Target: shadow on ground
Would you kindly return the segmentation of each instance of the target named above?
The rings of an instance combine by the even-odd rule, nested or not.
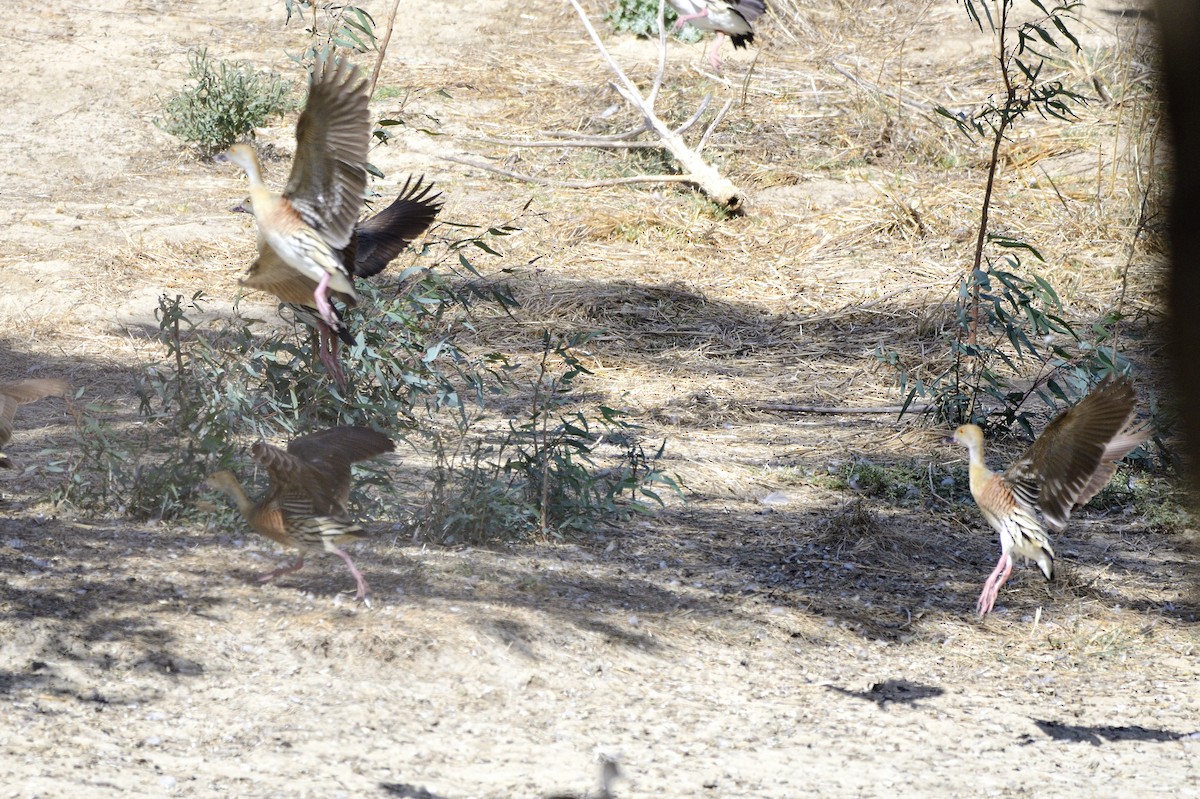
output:
[[[1116,742],[1135,741],[1157,743],[1162,743],[1200,736],[1200,732],[1177,732],[1143,727],[1139,725],[1118,726],[1102,725],[1073,725],[1046,720],[1032,719],[1038,728],[1048,737],[1055,741],[1066,742],[1085,742],[1098,747],[1104,742]]]

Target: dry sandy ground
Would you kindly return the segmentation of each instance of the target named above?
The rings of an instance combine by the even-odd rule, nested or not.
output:
[[[874,545],[830,527],[852,496],[786,479],[861,453],[897,452],[961,465],[928,434],[882,417],[795,417],[749,412],[730,397],[865,405],[894,403],[894,389],[870,356],[883,333],[866,312],[822,325],[820,309],[858,303],[895,316],[912,312],[886,286],[924,263],[944,288],[963,256],[962,225],[978,196],[971,184],[960,208],[930,207],[926,256],[899,263],[872,253],[905,232],[876,222],[896,210],[890,192],[905,193],[903,170],[846,183],[811,164],[792,182],[762,180],[749,217],[718,224],[679,194],[644,192],[650,243],[614,232],[627,190],[580,196],[509,182],[434,157],[481,150],[466,135],[497,135],[557,79],[578,93],[555,101],[585,121],[605,110],[606,76],[566,4],[462,0],[404,4],[380,85],[413,86],[410,110],[438,118],[441,138],[410,131],[373,158],[390,176],[423,170],[446,192],[446,219],[486,225],[514,216],[532,195],[538,212],[510,244],[509,266],[542,257],[527,293],[552,305],[561,280],[683,286],[698,300],[687,324],[712,336],[710,359],[694,369],[650,342],[599,353],[597,384],[649,412],[691,492],[688,504],[581,541],[488,549],[417,548],[379,521],[380,540],[356,555],[376,591],[371,609],[339,598],[349,579],[335,559],[321,559],[265,588],[251,579],[279,556],[245,532],[60,516],[38,502],[55,480],[36,466],[71,439],[59,400],[24,408],[11,452],[22,468],[4,476],[0,528],[0,797],[529,797],[594,788],[598,749],[620,757],[619,796],[720,797],[1196,796],[1200,779],[1200,654],[1185,556],[1134,518],[1083,514],[1062,546],[1064,577],[1049,587],[1020,567],[995,616],[980,622],[969,613],[996,546],[974,514],[874,508]],[[192,159],[152,124],[159,96],[182,84],[189,47],[295,72],[285,54],[303,46],[299,25],[284,30],[282,1],[15,2],[7,55],[0,63],[0,319],[0,380],[65,371],[92,397],[132,397],[132,374],[158,354],[137,332],[163,290],[231,297],[252,243],[248,222],[225,211],[244,189],[239,175]],[[794,97],[798,142],[812,103],[847,86],[827,65],[842,43],[828,21],[910,14],[904,4],[814,7],[812,41],[767,33],[749,105],[729,119],[753,143],[754,98]],[[952,3],[927,6],[916,23],[965,33],[904,55],[917,76],[986,54]],[[672,45],[670,81],[700,82],[701,46]],[[855,247],[824,246],[842,233],[827,212],[834,205],[863,224]],[[720,326],[731,317],[764,320],[754,341],[737,341]],[[751,369],[738,347],[776,351],[774,372]],[[734,80],[717,90],[736,97],[750,56],[726,52]],[[858,149],[856,141],[806,141],[829,160]],[[730,300],[737,285],[754,285],[771,313]],[[774,238],[794,229],[811,234],[805,249],[773,250]],[[621,38],[616,51],[651,68],[647,45]],[[1123,252],[1101,242],[1079,258],[1112,264]],[[827,361],[787,356],[817,346],[805,334],[824,340]],[[680,297],[666,291],[641,298],[664,306]],[[284,123],[267,134],[286,146],[290,131]],[[637,275],[611,264],[642,259]],[[808,68],[818,79],[787,85]]]

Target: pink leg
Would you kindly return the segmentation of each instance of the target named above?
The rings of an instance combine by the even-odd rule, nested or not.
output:
[[[679,17],[674,27],[677,28],[682,28],[688,21],[708,16],[708,10],[706,9],[698,13]]]
[[[981,616],[985,615],[993,609],[999,590],[1007,580],[1013,567],[1013,561],[1009,553],[1002,553],[997,565],[985,583],[984,588],[977,603],[977,613]]]
[[[341,391],[345,393],[347,386],[346,378],[340,366],[338,358],[338,351],[340,342],[335,332],[332,331],[322,322],[318,327],[318,357],[334,379]]]
[[[720,72],[721,70],[721,63],[718,52],[724,35],[723,32],[718,31],[715,37],[714,44],[710,53],[710,61],[715,71]]]
[[[332,329],[336,329],[337,325],[337,319],[327,298],[328,288],[330,277],[328,273],[324,273],[321,278],[314,292],[314,298],[318,311],[322,318]]]
[[[305,559],[302,555],[295,561],[289,564],[258,576],[258,581],[263,582],[268,582],[283,574],[294,572],[303,567]]]
[[[331,551],[338,556],[343,559],[357,583],[357,591],[355,599],[359,601],[366,599],[369,593],[369,588],[363,576],[355,566],[347,553],[336,547],[332,547]]]

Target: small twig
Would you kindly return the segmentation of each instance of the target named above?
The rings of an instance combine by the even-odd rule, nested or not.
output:
[[[893,569],[847,560],[839,559],[839,568],[853,567],[853,568],[865,571],[899,575],[906,575],[910,572]],[[834,567],[829,559],[796,558],[787,560],[789,564]]]
[[[930,494],[933,498],[946,505],[951,506],[955,504],[938,493],[934,484],[933,465],[932,463],[928,465],[927,470]]]
[[[762,51],[757,51],[752,61],[747,70],[742,85],[741,100],[743,108],[747,102],[750,81]]]
[[[742,407],[754,410],[781,411],[786,412],[835,415],[870,414],[897,414],[905,410],[903,405],[868,407],[813,406],[776,403],[745,403]],[[905,413],[921,413],[933,406],[929,404],[918,405],[909,405]]]
[[[1037,164],[1039,169],[1050,184],[1057,197],[1064,209],[1068,214],[1072,211],[1066,200],[1057,186],[1053,178],[1041,163]]]
[[[478,141],[505,146],[535,148],[550,148],[583,147],[602,149],[634,149],[651,148],[662,149],[662,144],[655,142],[633,141],[614,141],[600,137],[592,138],[582,137],[559,141],[549,140],[521,141],[480,137]]]
[[[831,62],[832,67],[839,73],[854,83],[867,90],[882,95],[918,110],[932,114],[937,113],[935,105],[908,99],[901,94],[884,88],[868,80],[855,75],[835,62]]]
[[[664,146],[660,142],[629,141],[635,137],[651,129],[644,123],[639,127],[623,133],[606,135],[595,135],[569,131],[541,131],[545,135],[557,138],[546,140],[520,141],[487,137],[478,137],[480,141],[504,146],[525,147],[568,147],[572,146],[623,149],[654,148],[660,149]],[[676,135],[681,135],[693,126],[702,116],[711,104],[713,94],[709,93],[703,97],[697,110],[682,124],[673,130]],[[613,88],[620,93],[620,89],[614,85]]]
[[[596,141],[624,141],[632,139],[641,134],[646,132],[650,129],[644,124],[639,127],[623,133],[617,134],[588,134],[571,131],[564,131],[560,132],[550,131],[541,131],[544,135],[551,136],[555,136],[570,140],[579,139],[588,139]]]
[[[586,13],[577,0],[569,0],[579,16],[587,32],[603,58],[624,86],[625,91],[640,98],[640,94],[636,86],[632,81],[616,63],[604,45]],[[645,103],[638,103],[639,110],[645,110]],[[620,91],[621,87],[615,87]]]
[[[711,103],[712,99],[712,93],[710,92],[703,97],[698,108],[692,116],[681,125],[673,130],[677,135],[681,135],[694,125],[701,117]]]
[[[388,46],[393,29],[397,11],[400,0],[394,0],[386,31],[383,39],[378,48],[378,55],[370,81],[368,96],[373,96],[382,65]]]
[[[718,126],[732,106],[733,100],[729,99],[725,103],[712,122],[706,129],[695,149],[697,153],[702,152],[715,128]]]
[[[658,65],[655,77],[650,91],[647,96],[647,103],[650,108],[654,108],[665,70],[666,50],[665,9],[665,0],[659,0],[657,21],[659,34]]]
[[[694,183],[696,179],[689,175],[661,175],[639,176],[588,181],[554,180],[508,171],[483,163],[453,156],[438,156],[440,159],[473,167],[511,178],[540,185],[573,188],[592,188],[643,183]]]
[[[834,321],[846,316],[869,310],[875,306],[888,301],[895,297],[918,290],[931,288],[931,286],[909,285],[865,302],[844,306],[834,311],[818,316],[809,317],[797,320],[787,320],[781,323],[786,327],[794,327]]]

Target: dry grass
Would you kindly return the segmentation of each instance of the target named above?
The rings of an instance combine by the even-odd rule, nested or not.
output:
[[[58,399],[24,407],[10,452],[27,469],[1,476],[0,550],[8,659],[0,675],[15,729],[5,782],[56,796],[39,775],[110,780],[119,793],[262,796],[295,785],[326,795],[543,796],[567,779],[567,751],[610,738],[627,741],[632,781],[621,795],[1065,795],[1130,774],[1128,791],[1162,794],[1194,781],[1186,741],[1069,746],[1043,739],[1034,722],[1139,726],[1186,736],[1195,729],[1199,537],[1185,516],[1162,526],[1140,509],[1168,493],[1137,486],[1164,476],[1136,471],[1134,487],[1079,513],[1055,543],[1059,576],[1047,583],[1034,565],[1018,564],[991,618],[972,613],[999,546],[967,496],[964,458],[919,418],[885,413],[809,413],[786,406],[882,407],[900,402],[895,371],[875,357],[889,348],[916,374],[928,374],[946,351],[956,282],[970,264],[988,149],[961,136],[930,108],[972,109],[995,90],[986,42],[953,0],[921,4],[774,0],[753,52],[729,50],[723,78],[708,76],[702,45],[670,45],[661,112],[682,121],[707,93],[734,106],[704,152],[749,195],[748,214],[730,219],[679,185],[571,191],[525,184],[440,159],[451,154],[553,179],[619,176],[668,168],[658,155],[507,146],[489,140],[542,140],[550,130],[612,133],[638,123],[607,86],[609,78],[566,3],[533,0],[487,6],[442,24],[475,31],[447,39],[437,24],[396,33],[372,111],[406,122],[370,156],[394,183],[423,172],[447,199],[426,265],[455,266],[447,242],[510,221],[522,230],[468,257],[522,302],[511,316],[478,302],[466,348],[532,363],[543,333],[590,332],[580,394],[630,411],[648,441],[667,440],[665,467],[686,487],[663,511],[569,539],[462,548],[414,546],[403,517],[364,519],[374,538],[353,552],[376,595],[370,610],[338,598],[350,579],[339,560],[327,555],[265,587],[253,578],[285,557],[239,524],[83,519],[41,501],[59,478],[43,469],[73,447],[72,419]],[[305,34],[231,3],[165,9],[154,27],[129,12],[86,7],[68,20],[121,59],[104,72],[102,106],[121,116],[120,142],[98,127],[47,119],[74,147],[120,160],[73,170],[54,187],[16,180],[0,200],[7,244],[0,256],[0,380],[64,373],[115,429],[144,431],[132,386],[163,350],[148,334],[159,293],[209,293],[214,314],[229,311],[254,248],[251,223],[226,211],[245,191],[241,175],[193,160],[149,126],[154,96],[181,82],[190,38],[218,37],[225,53],[289,73]],[[1109,310],[1121,309],[1120,346],[1134,364],[1144,413],[1160,404],[1161,145],[1144,21],[1088,11],[1084,52],[1050,68],[1071,86],[1097,97],[1073,124],[1025,119],[1005,146],[992,217],[997,230],[1036,244],[1073,324],[1085,329]],[[644,86],[655,70],[653,43],[609,35],[614,54]],[[409,446],[389,465],[419,493],[429,455]],[[909,681],[938,690],[913,707],[880,701],[878,688]],[[51,135],[21,151],[44,157],[26,176],[60,176]],[[63,44],[36,51],[19,39],[20,61],[53,68]],[[484,421],[501,427],[529,403],[508,397]],[[294,133],[286,121],[259,137],[286,155]],[[870,464],[881,483],[870,490],[847,479],[852,464]],[[249,294],[240,307],[273,321],[275,302]],[[993,463],[1008,462],[1025,442],[994,442]],[[286,180],[287,159],[267,164],[270,185]],[[410,3],[412,18],[446,12]]]
[[[659,111],[668,119],[686,119],[706,92],[735,104],[705,152],[752,197],[747,216],[729,220],[685,188],[668,186],[571,192],[518,183],[433,159],[429,138],[414,132],[371,156],[391,174],[416,170],[403,159],[421,156],[420,168],[447,193],[446,220],[483,226],[513,219],[523,232],[503,241],[504,259],[479,258],[523,303],[515,319],[479,306],[472,348],[529,358],[545,330],[594,333],[584,357],[594,373],[585,387],[635,411],[650,437],[669,439],[669,465],[690,487],[692,506],[672,511],[684,531],[658,530],[668,541],[713,530],[715,502],[735,510],[738,525],[752,523],[759,498],[788,481],[787,468],[824,467],[859,452],[881,459],[957,462],[917,421],[888,415],[811,417],[763,410],[764,403],[866,407],[896,404],[895,374],[875,359],[876,350],[891,349],[917,374],[945,351],[949,301],[969,258],[982,192],[986,148],[959,136],[931,108],[970,109],[995,90],[984,39],[951,3],[914,8],[901,25],[876,5],[855,2],[816,7],[776,1],[755,68],[739,54],[719,81],[697,72],[700,50],[672,43]],[[1147,401],[1157,393],[1159,362],[1151,333],[1158,318],[1160,230],[1141,214],[1161,201],[1158,116],[1144,68],[1146,37],[1132,22],[1096,19],[1083,53],[1055,66],[1064,81],[1090,95],[1099,79],[1114,100],[1090,104],[1070,126],[1033,117],[1019,123],[1005,148],[993,212],[994,229],[1034,243],[1048,260],[1038,267],[1064,296],[1070,321],[1083,328],[1114,307],[1130,315],[1121,332]],[[115,303],[130,285],[188,295],[198,287],[222,301],[231,299],[253,248],[247,221],[224,212],[242,186],[228,174],[178,158],[162,191],[140,209],[87,200],[106,187],[88,186],[66,197],[84,233],[99,236],[75,254],[81,268],[66,290],[88,299],[55,316],[30,311],[23,321],[35,335],[15,346],[5,377],[48,362],[97,393],[128,400],[129,373],[159,357],[158,348],[89,312],[90,303]],[[435,129],[447,150],[518,171],[562,180],[661,171],[662,159],[643,153],[507,147],[486,139],[543,139],[548,131],[614,133],[638,124],[607,86],[603,65],[561,6],[534,3],[539,29],[552,24],[559,35],[542,39],[534,60],[524,48],[497,48],[473,63],[388,66],[379,85],[404,92],[375,110]],[[899,591],[914,608],[940,597],[945,608],[970,609],[976,576],[994,554],[976,519],[933,506],[918,513],[808,488],[755,539],[767,559],[802,541],[818,558],[849,557],[892,577],[861,589],[875,606]],[[643,86],[654,73],[654,44],[616,38],[613,51]],[[1090,588],[1066,570],[1051,600],[1091,602]],[[938,564],[916,590],[897,589],[903,565]],[[156,152],[127,181],[142,186],[163,164]],[[783,581],[798,596],[826,583],[811,576]],[[26,260],[51,259],[55,248],[43,243],[17,253]],[[262,137],[286,150],[292,130],[285,123]],[[1045,598],[1031,577],[1012,590],[1025,599]],[[269,164],[268,182],[282,183],[287,161]],[[510,8],[514,31],[533,25]],[[947,552],[967,548],[970,564]],[[459,235],[443,226],[433,238]]]

